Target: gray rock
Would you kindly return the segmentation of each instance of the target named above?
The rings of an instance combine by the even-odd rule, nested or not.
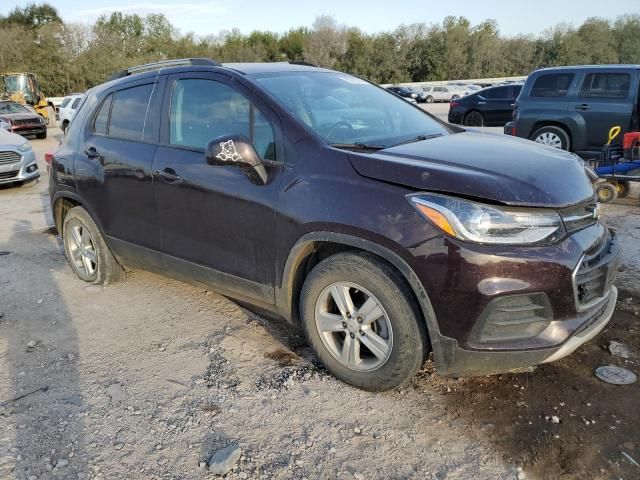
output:
[[[68,460],[64,458],[59,458],[61,459],[58,459],[55,466],[57,467],[55,468],[61,468],[65,467],[69,465],[69,460]]]
[[[106,392],[111,398],[111,404],[117,404],[125,400],[126,394],[124,390],[122,385],[118,383],[114,383],[107,388]]]
[[[229,446],[217,451],[210,457],[208,464],[211,472],[218,475],[224,475],[229,472],[240,459],[242,452],[241,448],[237,446]]]
[[[609,341],[607,344],[607,349],[612,355],[620,357],[625,359],[629,359],[631,355],[630,348],[625,344],[620,342],[614,341]]]

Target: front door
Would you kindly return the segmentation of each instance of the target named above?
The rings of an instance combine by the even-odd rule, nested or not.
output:
[[[158,148],[153,165],[155,195],[161,229],[162,247],[167,267],[173,271],[186,269],[189,276],[237,293],[272,302],[275,266],[275,232],[276,208],[282,169],[277,165],[283,158],[281,126],[277,115],[245,87],[223,76],[210,73],[191,73],[170,76],[165,91],[161,132],[162,145]],[[227,134],[241,134],[251,139],[258,153],[263,159],[273,161],[268,168],[268,182],[264,185],[254,184],[242,170],[234,166],[208,164],[203,155],[208,141]]]

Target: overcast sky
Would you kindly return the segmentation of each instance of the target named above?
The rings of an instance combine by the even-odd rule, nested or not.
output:
[[[92,23],[100,14],[109,14],[114,11],[144,15],[148,13],[164,13],[175,27],[184,33],[192,31],[199,35],[206,35],[233,28],[238,28],[245,33],[254,30],[266,30],[282,32],[296,26],[310,26],[317,15],[326,14],[334,16],[339,22],[358,27],[369,33],[395,29],[398,25],[418,22],[439,23],[446,15],[465,16],[474,24],[488,18],[497,19],[502,34],[510,36],[525,33],[538,33],[561,22],[578,25],[588,18],[595,16],[611,18],[627,13],[640,13],[640,0],[618,0],[606,2],[599,0],[532,0],[492,0],[485,2],[477,0],[407,0],[403,1],[357,0],[324,0],[320,1],[284,0],[176,0],[49,0],[59,11],[65,21]],[[24,6],[34,0],[2,0],[0,7],[0,13],[6,14],[17,5]]]

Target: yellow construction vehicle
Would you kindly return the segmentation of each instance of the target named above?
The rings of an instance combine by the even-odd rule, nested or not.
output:
[[[21,72],[17,73],[0,73],[0,99],[9,99],[19,104],[32,106],[38,114],[42,116],[46,120],[48,125],[55,125],[56,116],[54,104],[49,102],[42,92],[37,78],[35,74],[26,72]]]

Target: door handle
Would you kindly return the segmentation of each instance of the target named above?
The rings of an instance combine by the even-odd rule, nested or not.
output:
[[[165,168],[167,169],[160,170],[156,170],[155,173],[156,174],[161,177],[164,181],[171,183],[181,181],[181,178],[174,170],[170,168]]]
[[[100,157],[100,155],[96,148],[92,146],[87,149],[85,149],[84,153],[86,154],[88,158],[93,159],[91,158],[96,158]]]
[[[586,104],[580,104],[575,107],[576,110],[580,110],[585,111],[590,109],[591,108],[590,105]]]

